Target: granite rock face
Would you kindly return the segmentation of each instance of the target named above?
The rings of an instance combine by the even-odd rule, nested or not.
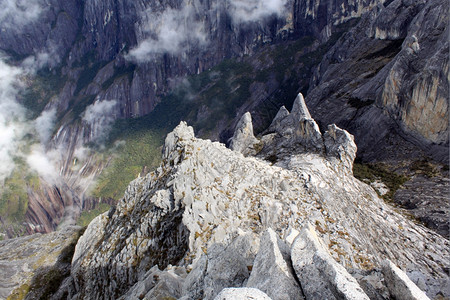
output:
[[[247,111],[241,118],[237,125],[233,136],[230,142],[230,149],[239,152],[243,153],[245,155],[256,154],[255,145],[259,142],[254,135],[251,114]]]
[[[317,299],[321,298],[332,299],[355,299],[368,300],[369,298],[364,292],[354,278],[339,264],[331,257],[326,248],[320,241],[317,236],[313,227],[308,223],[303,229],[295,240],[292,246],[291,253],[293,266],[298,277],[302,284],[302,288],[306,299]]]
[[[5,299],[9,296],[18,297],[24,297],[30,288],[35,288],[36,275],[40,276],[41,280],[55,276],[68,276],[70,273],[70,263],[71,257],[68,249],[74,245],[70,245],[76,242],[80,228],[76,227],[72,227],[48,234],[38,234],[2,241],[0,241],[0,299]],[[40,290],[32,290],[35,296],[34,299],[38,298],[42,295],[39,294]],[[53,287],[49,287],[44,284],[43,288],[57,288],[57,286]],[[56,280],[53,284],[57,284]]]
[[[237,17],[235,1],[167,1],[151,2],[138,0],[116,1],[99,1],[53,0],[32,2],[38,5],[39,13],[23,25],[14,19],[16,27],[5,29],[0,38],[0,49],[10,55],[16,64],[30,56],[48,58],[40,63],[45,71],[63,81],[46,107],[57,111],[61,126],[53,137],[50,147],[68,149],[57,168],[62,170],[62,183],[55,188],[44,186],[30,195],[30,209],[27,214],[27,232],[51,232],[64,217],[64,208],[73,206],[78,211],[85,207],[83,185],[101,172],[103,167],[92,160],[81,167],[83,174],[72,171],[69,167],[74,160],[73,149],[92,142],[99,125],[73,121],[74,110],[84,109],[86,102],[116,100],[118,104],[107,114],[111,119],[139,117],[148,114],[173,87],[173,83],[183,76],[198,74],[229,58],[249,56],[264,48],[270,52],[271,44],[287,45],[292,38],[311,36],[316,39],[312,48],[320,49],[326,41],[335,44],[315,69],[306,100],[317,122],[315,126],[307,115],[293,132],[300,141],[305,134],[318,133],[317,125],[323,132],[331,122],[347,130],[356,137],[360,156],[368,160],[405,157],[411,157],[420,151],[441,161],[447,161],[448,135],[448,40],[448,18],[444,1],[384,1],[380,0],[334,1],[286,0],[281,10],[258,19]],[[201,35],[179,42],[180,49],[158,48],[164,41],[156,40],[162,20],[182,21],[180,31],[189,35],[190,29],[199,29]],[[276,94],[279,84],[272,74],[264,84],[255,79],[251,89],[263,86],[251,101],[261,103],[267,100],[270,94]],[[349,20],[360,17],[361,21],[337,42],[332,38],[337,28]],[[227,140],[232,132],[229,125],[218,125],[213,136]],[[245,105],[236,110],[236,119],[229,122],[235,125],[239,117],[253,105]],[[298,78],[307,76],[294,71],[284,75]],[[253,154],[261,150],[258,144],[249,153]],[[307,87],[292,86],[296,92]],[[136,49],[143,49],[143,55],[136,55]],[[298,70],[304,63],[304,59],[299,59]],[[303,52],[293,56],[303,56]]]
[[[279,238],[275,232],[269,228],[261,235],[260,250],[255,258],[250,278],[248,280],[246,286],[256,288],[264,292],[273,299],[304,299],[302,291],[294,273],[290,259],[290,252],[287,244]]]
[[[327,40],[332,34],[334,27],[352,18],[358,17],[378,5],[382,5],[386,1],[382,0],[362,0],[350,1],[346,0],[330,1],[321,1],[299,0],[295,2],[294,17],[295,22],[294,22],[296,31],[300,34],[309,35],[313,35],[323,40]]]
[[[261,141],[262,147],[261,151],[256,155],[275,162],[280,160],[280,164],[288,164],[292,163],[290,154],[309,153],[315,153],[320,155],[333,162],[336,167],[340,167],[345,172],[352,173],[353,162],[356,156],[356,152],[357,148],[354,142],[353,136],[346,131],[339,128],[334,124],[328,126],[328,130],[322,135],[318,125],[311,117],[303,96],[300,92],[294,102],[292,110],[290,114],[285,107],[281,107],[272,123],[266,132],[269,133],[262,136]]]
[[[115,209],[98,217],[89,226],[76,247],[71,273],[72,287],[66,291],[74,299],[86,299],[90,297],[117,298],[127,294],[134,286],[142,295],[150,292],[155,287],[151,284],[139,284],[140,280],[150,280],[148,272],[157,265],[162,272],[173,272],[171,265],[186,269],[186,273],[178,271],[176,297],[214,299],[223,288],[232,287],[236,288],[256,284],[259,288],[264,270],[277,269],[270,275],[286,276],[294,287],[296,282],[289,270],[296,269],[300,287],[308,286],[309,281],[297,272],[298,256],[296,250],[287,255],[286,246],[293,242],[292,250],[302,243],[299,236],[293,241],[296,232],[309,222],[322,241],[325,255],[315,255],[313,250],[305,252],[316,260],[313,266],[323,266],[323,272],[337,275],[329,277],[317,277],[320,286],[335,286],[344,293],[349,289],[363,295],[362,290],[346,270],[371,270],[380,266],[383,260],[389,259],[406,270],[408,275],[421,280],[423,289],[431,298],[440,293],[447,295],[445,287],[449,280],[444,270],[448,267],[449,241],[431,231],[416,224],[384,203],[371,187],[355,179],[333,151],[307,152],[305,147],[294,153],[278,152],[279,160],[276,164],[253,157],[245,157],[219,143],[196,138],[192,128],[183,122],[167,136],[163,152],[163,163],[156,171],[133,181]],[[336,133],[332,145],[343,157],[348,146],[349,135],[342,130],[342,136]],[[273,133],[261,138],[267,148],[275,147]],[[176,293],[161,285],[158,293],[163,295]],[[293,132],[300,119],[282,130]],[[266,290],[272,299],[278,299],[273,290]],[[293,144],[298,144],[297,135],[291,134]],[[280,135],[279,139],[289,145],[287,137]],[[297,295],[286,295],[286,299],[296,299]],[[351,147],[348,157],[352,157],[355,149]],[[321,134],[321,145],[327,144]]]
[[[396,299],[403,300],[409,299],[418,300],[429,300],[425,293],[416,286],[407,276],[407,275],[390,261],[386,259],[382,264],[382,270],[386,284],[390,292],[391,296]]]
[[[222,291],[214,300],[236,300],[240,299],[245,300],[271,300],[271,298],[266,295],[266,294],[259,290],[254,288],[227,288]]]
[[[407,159],[414,155],[428,155],[440,161],[448,161],[448,77],[448,15],[445,1],[406,1],[397,0],[385,2],[388,5],[378,5],[362,17],[359,23],[340,39],[324,57],[321,63],[316,69],[306,101],[314,118],[324,125],[334,123],[346,129],[354,135],[362,158],[369,160]]]

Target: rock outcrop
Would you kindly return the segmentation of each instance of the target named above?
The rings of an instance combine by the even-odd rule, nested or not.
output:
[[[328,124],[335,123],[356,136],[360,156],[368,160],[411,157],[421,151],[441,161],[447,161],[448,135],[448,40],[448,18],[444,1],[386,1],[380,0],[336,1],[282,0],[283,7],[269,14],[263,14],[256,22],[253,15],[239,14],[234,1],[161,1],[157,3],[135,0],[123,2],[103,1],[52,0],[32,2],[37,15],[25,22],[13,17],[2,26],[5,30],[0,38],[0,50],[10,55],[10,61],[18,64],[31,55],[43,73],[57,83],[51,86],[51,93],[37,102],[47,103],[45,110],[56,109],[59,128],[51,147],[72,149],[81,139],[84,145],[93,141],[97,127],[81,123],[80,116],[89,104],[99,101],[115,99],[118,105],[108,113],[111,119],[139,117],[150,113],[181,77],[201,73],[228,58],[247,57],[261,50],[262,56],[251,62],[258,74],[252,77],[252,83],[246,91],[252,94],[246,104],[234,108],[236,113],[217,122],[210,137],[227,141],[232,132],[231,127],[245,111],[256,108],[266,102],[272,105],[291,104],[290,99],[271,103],[283,83],[292,93],[309,88],[307,101],[317,122],[314,126],[307,115],[293,132],[300,141],[305,134],[320,139],[316,125],[325,131]],[[83,193],[76,172],[68,176],[69,166],[75,158],[70,149],[56,168],[64,173],[63,184],[52,191],[44,187],[29,199],[33,202],[27,215],[28,231],[53,230],[64,214],[63,209],[74,203],[77,210],[83,207]],[[314,36],[311,46],[286,53],[293,65],[283,73],[261,70],[262,64],[278,65],[278,49],[271,54],[273,44],[289,47],[291,38]],[[181,49],[174,49],[159,40],[162,20],[170,20],[180,24],[180,32],[193,36],[169,44]],[[328,49],[335,44],[316,68],[318,57],[311,63],[311,56],[322,56],[321,46]],[[361,22],[336,42],[334,33],[348,31],[360,16]],[[93,163],[85,167],[95,176],[103,169]],[[257,142],[243,154],[254,154],[261,149]],[[29,90],[39,89],[39,80]],[[56,195],[66,187],[71,191]],[[69,145],[61,140],[70,136]],[[49,193],[47,201],[40,195]],[[307,85],[313,68],[315,73]],[[136,49],[141,49],[141,55],[136,55]],[[51,220],[44,220],[47,212]],[[286,68],[284,61],[279,68]],[[300,73],[306,68],[307,74]]]
[[[408,299],[415,300],[427,300],[431,299],[427,297],[424,292],[417,287],[407,276],[407,275],[390,261],[386,259],[382,264],[382,270],[384,277],[384,279],[392,297],[399,300],[404,300]]]
[[[233,136],[230,142],[230,149],[239,152],[243,153],[245,156],[250,154],[255,155],[258,151],[254,148],[259,142],[254,135],[251,114],[248,112],[243,115],[238,123]]]
[[[254,288],[227,288],[222,291],[214,300],[236,300],[240,299],[245,300],[271,300],[271,298],[266,295],[266,294],[259,290]]]
[[[382,5],[386,0],[361,0],[351,1],[345,0],[331,1],[324,1],[320,0],[316,1],[300,0],[295,2],[294,9],[294,23],[297,34],[312,35],[326,41],[332,34],[336,26],[343,23],[348,20],[362,15],[377,5]]]
[[[262,148],[256,155],[275,162],[279,160],[281,165],[286,164],[295,164],[296,162],[292,160],[290,154],[309,153],[315,153],[324,157],[328,160],[333,161],[335,166],[340,168],[344,171],[351,174],[354,160],[356,156],[356,147],[352,135],[333,124],[329,126],[327,131],[322,135],[318,126],[314,119],[311,118],[309,111],[306,106],[303,95],[299,93],[294,102],[292,110],[290,114],[285,107],[281,107],[274,120],[266,132],[269,133],[261,138]]]
[[[313,227],[308,223],[303,229],[295,240],[291,250],[292,262],[296,273],[299,277],[306,299],[317,299],[321,298],[330,299],[339,299],[368,300],[369,298],[360,287],[356,280],[339,264],[331,257],[326,248],[319,240]]]
[[[293,250],[290,259],[284,243],[291,244],[296,231],[309,221],[329,253],[325,255],[313,254],[315,250],[307,251],[324,269],[325,274],[317,277],[322,286],[335,286],[342,291],[349,289],[364,296],[358,284],[345,270],[369,271],[380,267],[383,260],[389,259],[425,284],[422,288],[431,297],[441,294],[449,296],[444,288],[450,279],[444,270],[448,267],[449,241],[431,231],[416,224],[387,205],[379,198],[371,187],[355,179],[331,151],[307,152],[303,146],[297,153],[279,152],[279,162],[275,164],[253,157],[245,157],[240,153],[228,149],[222,144],[196,138],[192,128],[183,122],[167,136],[163,152],[163,163],[156,171],[133,181],[115,209],[96,218],[89,226],[77,245],[72,263],[71,278],[72,284],[65,287],[71,299],[103,298],[120,298],[135,289],[141,296],[151,292],[158,285],[138,283],[142,280],[150,280],[156,265],[163,272],[173,272],[172,264],[187,271],[178,271],[172,285],[170,277],[157,272],[158,278],[165,278],[158,288],[158,294],[189,299],[195,298],[214,299],[224,288],[254,286],[263,289],[262,277],[266,270],[274,269],[271,275],[279,274],[288,278],[283,284],[297,285],[308,287],[308,279],[299,274],[299,252]],[[350,136],[343,131],[341,135],[332,132],[334,149],[347,149]],[[274,138],[261,137],[266,147],[275,147],[274,141],[279,139],[288,145],[287,135]],[[300,236],[293,241],[292,249],[303,248]],[[293,120],[293,128],[284,128],[283,132],[293,132],[301,120]],[[277,300],[277,293],[270,289],[265,292]],[[298,144],[297,135],[291,134],[293,144]],[[289,299],[296,299],[297,295],[285,295]],[[321,145],[327,144],[321,134]],[[286,238],[282,243],[276,236]],[[327,274],[341,274],[329,278]],[[305,117],[307,110],[298,115]]]
[[[41,297],[43,291],[50,290],[56,291],[60,282],[70,274],[70,265],[75,244],[79,235],[80,228],[74,227],[70,227],[59,231],[48,234],[36,234],[24,237],[2,241],[0,241],[0,299],[6,299],[10,296],[14,299],[25,299],[25,294],[30,293],[29,299],[37,299]],[[53,279],[53,286],[49,285]]]
[[[295,274],[293,270],[288,245],[277,236],[276,232],[269,228],[261,236],[260,249],[254,261],[251,274],[247,282],[246,286],[256,288],[264,292],[273,299],[298,299],[303,300],[303,294]]]
[[[378,160],[407,159],[414,155],[428,155],[438,160],[448,162],[448,77],[448,14],[446,1],[437,0],[429,1],[396,1],[386,1],[386,5],[379,5],[362,17],[359,23],[340,39],[324,57],[313,76],[306,101],[314,118],[324,125],[334,123],[346,129],[354,135],[359,148],[360,156],[367,160]]]

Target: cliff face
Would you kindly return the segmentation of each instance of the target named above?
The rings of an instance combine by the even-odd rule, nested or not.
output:
[[[327,53],[316,71],[306,101],[311,108],[312,114],[319,122],[326,124],[333,120],[354,134],[358,145],[361,157],[368,159],[390,159],[403,156],[397,150],[401,147],[406,147],[404,140],[439,160],[448,161],[448,80],[447,76],[448,64],[448,15],[445,8],[445,1],[393,1],[387,6],[377,6],[367,15]],[[405,157],[410,156],[410,151],[404,151]]]
[[[379,0],[370,0],[360,1],[356,0],[323,1],[299,0],[295,2],[295,8],[294,21],[296,33],[302,35],[312,35],[317,37],[324,41],[328,39],[331,35],[335,26],[343,23],[353,18],[359,17],[361,16],[375,7],[389,1]]]
[[[350,171],[356,150],[352,135],[333,125],[322,136],[299,94],[291,112],[281,112],[274,122],[275,132],[256,140],[249,135],[236,134],[234,144],[246,144],[261,156],[278,156],[275,163],[252,157],[245,157],[240,153],[225,148],[223,144],[195,138],[192,128],[183,123],[167,136],[163,152],[163,162],[157,171],[133,181],[116,208],[95,218],[78,242],[72,262],[71,279],[61,288],[67,291],[72,299],[148,297],[166,296],[185,299],[213,299],[223,288],[232,287],[260,288],[273,299],[292,299],[339,298],[338,293],[352,295],[352,299],[384,299],[396,293],[390,288],[391,277],[385,277],[386,286],[382,288],[380,266],[385,274],[390,274],[382,261],[388,259],[403,269],[431,297],[441,294],[447,296],[448,240],[416,224],[384,203],[369,186],[355,179]],[[279,280],[291,288],[281,288],[280,292],[292,291],[293,295],[281,297],[273,280]],[[242,120],[238,133],[250,123],[248,116]],[[268,275],[272,278],[266,285],[262,282]],[[329,272],[337,276],[325,278]],[[273,268],[270,273],[263,272],[269,268]],[[298,150],[292,153],[291,147]]]

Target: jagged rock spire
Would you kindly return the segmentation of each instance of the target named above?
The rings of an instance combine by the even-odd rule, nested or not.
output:
[[[326,153],[327,157],[333,157],[337,158],[342,162],[344,167],[348,172],[352,173],[353,163],[356,156],[357,148],[352,135],[346,131],[338,127],[334,124],[328,125],[328,129],[323,136]]]
[[[279,133],[281,132],[284,125],[284,120],[287,120],[287,115],[288,117],[290,113],[289,112],[285,107],[286,106],[282,106],[279,110],[268,129],[268,132],[275,132]]]
[[[238,123],[235,130],[234,134],[230,141],[230,149],[239,152],[243,153],[244,155],[255,154],[256,152],[254,145],[259,142],[257,138],[255,138],[253,131],[252,118],[250,112],[246,112],[241,118]]]
[[[303,93],[299,93],[296,98],[294,102],[293,107],[291,111],[291,114],[296,117],[295,118],[299,120],[304,119],[312,119],[308,109],[306,105],[305,100],[302,94]]]
[[[177,141],[190,140],[195,137],[193,128],[190,126],[188,126],[186,122],[182,121],[181,121],[179,125],[171,132],[168,134],[165,140],[163,151],[163,158],[167,159],[176,146]]]
[[[330,295],[313,286],[325,286],[332,293],[343,285],[347,291],[350,287],[359,293],[358,286],[338,262],[350,269],[364,270],[376,268],[386,257],[401,266],[407,266],[427,282],[424,290],[432,296],[443,290],[450,280],[444,270],[448,267],[449,243],[446,239],[418,225],[396,212],[380,199],[372,188],[351,176],[346,176],[325,153],[290,153],[297,145],[285,136],[278,137],[278,141],[285,144],[278,148],[277,144],[272,145],[276,150],[292,145],[286,152],[276,152],[290,157],[299,167],[295,169],[271,165],[265,161],[240,155],[221,144],[195,138],[191,127],[182,122],[167,138],[161,166],[155,171],[133,181],[113,212],[101,215],[91,223],[77,243],[71,270],[71,282],[66,283],[69,294],[80,299],[97,298],[122,299],[134,297],[120,297],[129,291],[137,296],[154,295],[164,287],[171,297],[178,299],[213,299],[224,287],[242,287],[248,283],[258,283],[257,287],[263,289],[259,281],[268,269],[278,269],[269,273],[271,276],[289,269],[283,260],[286,252],[273,234],[257,236],[269,227],[280,236],[286,237],[288,228],[300,229],[298,225],[307,222],[314,225],[322,241],[326,241],[325,250],[321,252],[304,234],[294,240],[290,255],[298,279],[303,290],[322,292],[316,299],[325,299]],[[333,126],[329,132],[330,144],[337,146],[341,140],[348,141],[347,134]],[[177,277],[162,276],[158,271],[144,273],[157,265],[169,275],[175,273]],[[168,284],[147,285],[155,276]],[[316,281],[306,274],[317,274]],[[361,292],[361,297],[346,299],[367,299]],[[245,117],[242,124],[248,124],[249,118]],[[180,288],[173,291],[174,281]],[[303,266],[312,272],[304,274]],[[266,295],[275,295],[267,289]]]
[[[264,142],[264,146],[260,156],[282,159],[290,156],[294,154],[307,153],[314,153],[322,155],[335,162],[337,165],[342,166],[342,170],[346,173],[352,174],[353,162],[356,156],[357,147],[354,142],[353,136],[346,131],[338,127],[334,124],[328,126],[328,130],[322,135],[317,124],[310,114],[306,105],[303,95],[299,93],[294,102],[292,110],[290,114],[284,106],[281,107],[268,129],[268,135],[261,138]]]

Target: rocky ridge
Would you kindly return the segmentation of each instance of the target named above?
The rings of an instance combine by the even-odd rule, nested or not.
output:
[[[286,1],[283,13],[265,17],[263,22],[244,21],[236,22],[233,15],[233,1],[164,1],[156,3],[136,0],[121,1],[69,1],[53,0],[45,2],[37,0],[43,12],[29,23],[4,32],[0,38],[0,49],[10,55],[12,61],[19,62],[31,55],[51,58],[43,71],[61,80],[61,87],[55,88],[48,100],[45,111],[56,109],[60,127],[47,149],[68,149],[56,168],[61,170],[62,183],[55,187],[44,183],[40,189],[29,194],[30,208],[26,217],[28,232],[53,230],[64,217],[64,209],[73,207],[78,211],[89,205],[83,190],[84,185],[101,172],[104,166],[92,157],[77,165],[78,172],[71,167],[77,159],[73,150],[80,146],[93,142],[98,124],[87,124],[77,120],[89,104],[114,99],[118,104],[107,114],[111,119],[132,118],[148,114],[181,77],[206,71],[226,58],[250,56],[266,46],[286,43],[291,39],[308,36],[315,40],[313,48],[320,49],[327,40],[335,44],[314,70],[306,100],[323,132],[332,121],[353,134],[359,146],[359,157],[368,160],[403,159],[402,152],[408,158],[412,156],[431,156],[440,161],[447,161],[448,137],[448,56],[448,18],[444,1],[403,1],[361,0],[319,1],[293,0]],[[179,12],[185,24],[192,23],[201,27],[211,46],[205,48],[199,43],[188,41],[182,51],[169,51],[165,53],[150,53],[140,61],[131,59],[129,53],[157,33],[158,26],[152,23],[167,12]],[[255,111],[280,90],[280,82],[292,75],[292,84],[288,85],[296,91],[308,89],[308,84],[299,83],[300,78],[311,74],[300,74],[304,62],[297,57],[293,68],[283,73],[283,80],[271,73],[266,82],[255,81],[249,88],[252,95],[235,113],[236,119],[219,121],[211,138],[226,140],[241,114],[247,110]],[[358,25],[353,21],[349,32],[338,41],[331,41],[336,27],[361,17]],[[201,107],[197,115],[210,108]]]
[[[447,296],[449,241],[408,219],[383,202],[371,187],[355,179],[349,165],[355,156],[356,148],[351,135],[335,126],[322,135],[307,109],[300,94],[291,112],[281,109],[275,124],[284,124],[276,132],[261,137],[262,146],[258,155],[277,154],[277,159],[271,162],[255,157],[245,157],[219,143],[195,138],[193,129],[182,122],[167,136],[163,152],[163,163],[156,171],[133,181],[115,209],[96,218],[89,226],[78,242],[72,262],[71,277],[62,287],[73,299],[102,298],[156,298],[165,296],[184,299],[214,299],[225,287],[259,288],[273,299],[318,299],[327,294],[331,298],[361,299],[367,297],[374,299],[385,299],[396,292],[372,278],[383,278],[380,271],[383,260],[388,259],[401,268],[430,297]],[[293,295],[279,293],[269,284],[264,284],[268,269],[274,277],[270,284],[286,276],[283,284],[292,286]],[[301,275],[306,267],[313,278],[306,278]],[[223,293],[248,293],[248,288]],[[338,274],[333,279],[326,277],[328,273]],[[287,149],[297,149],[297,152],[289,153]]]

